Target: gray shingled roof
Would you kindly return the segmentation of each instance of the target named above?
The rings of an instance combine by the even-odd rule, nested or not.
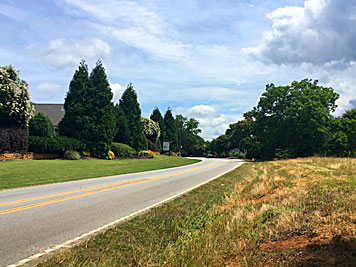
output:
[[[58,127],[59,122],[61,121],[64,116],[64,104],[37,104],[33,103],[34,108],[35,110],[34,115],[39,114],[37,113],[41,112],[48,116],[55,127]]]

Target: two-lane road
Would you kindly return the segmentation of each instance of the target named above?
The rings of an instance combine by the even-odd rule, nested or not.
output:
[[[44,254],[66,245],[70,245],[80,237],[84,237],[103,226],[107,227],[121,219],[170,199],[235,168],[243,163],[241,161],[228,159],[202,159],[201,162],[191,165],[161,170],[99,178],[9,190],[0,191],[0,265],[5,266],[16,263],[34,255],[33,260]]]

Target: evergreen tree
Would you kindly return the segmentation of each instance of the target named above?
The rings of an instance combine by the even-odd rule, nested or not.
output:
[[[158,108],[159,107],[155,107],[153,111],[151,117],[150,115],[150,119],[158,123],[160,128],[160,135],[159,139],[162,144],[165,137],[165,126],[163,118]]]
[[[92,71],[89,78],[87,66],[83,60],[76,71],[70,84],[69,91],[66,97],[64,106],[65,110],[65,115],[59,125],[60,134],[80,140],[85,144],[93,156],[101,158],[105,158],[110,147],[115,133],[115,120],[113,103],[111,102],[113,95],[108,82],[104,67],[100,61],[97,62],[96,66]]]
[[[127,142],[124,142],[137,150],[147,149],[147,140],[144,133],[143,125],[141,122],[141,111],[140,106],[137,100],[137,95],[131,83],[127,87],[127,88],[124,92],[120,101],[119,106],[123,111],[127,119]]]
[[[178,132],[175,120],[172,114],[172,112],[170,108],[168,108],[166,112],[164,117],[165,131],[165,140],[167,141],[171,141],[170,147],[171,149],[171,151],[178,151]]]
[[[85,115],[86,98],[88,93],[89,79],[88,67],[84,61],[82,61],[79,66],[74,75],[71,81],[69,86],[69,90],[66,96],[64,105],[65,113],[64,117],[59,124],[59,135],[66,136],[80,140],[84,140],[83,132],[83,128],[85,124],[87,119]]]
[[[83,141],[88,147],[92,155],[101,158],[107,157],[116,129],[114,109],[113,102],[112,103],[113,94],[111,89],[103,66],[101,61],[97,61],[95,68],[91,72],[89,81],[88,94],[86,99],[86,103],[84,111],[86,122],[83,126]]]
[[[124,144],[128,143],[128,122],[124,112],[121,107],[117,104],[115,106],[116,133],[114,139],[115,142],[124,143]]]

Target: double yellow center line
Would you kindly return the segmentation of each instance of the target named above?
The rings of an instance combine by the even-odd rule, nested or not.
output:
[[[202,169],[211,167],[222,162],[217,160],[217,162],[204,166],[187,170],[179,171],[177,172],[160,175],[145,178],[137,179],[126,181],[103,185],[74,190],[58,193],[29,198],[6,202],[0,203],[0,206],[3,206],[42,199],[77,193],[81,194],[78,194],[46,201],[27,205],[9,209],[0,211],[0,215],[3,214],[24,210],[32,208],[46,205],[64,201],[81,197],[95,194],[133,185],[150,181],[177,175],[191,172]],[[85,190],[90,192],[80,193],[80,192],[84,192]],[[88,191],[93,190],[95,191]]]

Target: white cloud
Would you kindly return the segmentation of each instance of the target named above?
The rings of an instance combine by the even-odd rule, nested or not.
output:
[[[123,92],[124,92],[125,88],[124,88],[118,83],[110,83],[110,86],[112,90],[113,94],[113,99],[114,103],[118,103],[121,97]]]
[[[56,94],[60,92],[62,88],[63,87],[57,84],[45,82],[43,83],[41,83],[36,86],[35,89],[40,92],[52,94]]]
[[[315,64],[324,64],[331,61],[346,60],[347,61],[356,60],[356,50],[354,49],[356,44],[356,22],[354,19],[356,12],[356,6],[354,1],[336,0],[309,0],[305,2],[304,7],[288,7],[280,8],[266,15],[273,21],[273,30],[265,33],[261,44],[257,46],[244,49],[242,51],[256,59],[269,63],[281,64],[309,62]]]
[[[167,23],[162,19],[160,15],[135,2],[129,1],[115,1],[111,0],[95,1],[73,1],[65,0],[66,3],[73,5],[83,10],[92,16],[104,23],[106,31],[114,36],[119,40],[131,46],[142,50],[152,56],[163,59],[174,60],[188,59],[190,46],[182,43],[174,38],[174,34]]]
[[[356,70],[355,62],[356,60],[356,5],[354,1],[336,0],[306,0],[303,7],[289,6],[275,10],[267,15],[273,22],[272,30],[265,32],[262,40],[258,46],[242,49],[242,52],[251,58],[257,60],[275,67],[282,68],[286,66],[290,68],[298,69],[310,78],[315,78],[319,80],[321,85],[331,86],[334,90],[340,94],[340,99],[337,101],[338,107],[336,115],[340,115],[347,109],[351,108],[356,94],[356,79],[354,74]]]
[[[79,64],[82,59],[101,59],[106,57],[110,55],[111,51],[111,47],[105,42],[99,39],[95,38],[88,38],[90,39],[76,40],[72,40],[60,39],[54,40],[49,43],[47,48],[45,48],[43,52],[38,52],[39,48],[32,47],[32,51],[36,48],[35,54],[37,54],[49,63],[57,67],[61,67],[74,64],[75,65]]]
[[[199,122],[199,126],[202,130],[202,137],[210,140],[217,137],[219,135],[224,134],[226,129],[228,128],[230,124],[235,122],[242,118],[242,115],[230,114],[220,114],[216,108],[216,107],[209,105],[197,105],[190,108],[185,108],[179,107],[173,112],[176,114],[181,114],[189,118],[196,118]]]

